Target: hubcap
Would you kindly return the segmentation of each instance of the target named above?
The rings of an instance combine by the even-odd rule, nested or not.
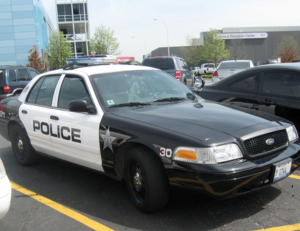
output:
[[[19,138],[17,145],[20,152],[23,152],[24,148],[23,141],[20,139]]]
[[[142,183],[140,175],[137,171],[133,178],[134,186],[137,191],[140,192],[142,187]]]

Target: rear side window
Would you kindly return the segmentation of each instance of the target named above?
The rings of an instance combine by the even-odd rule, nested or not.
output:
[[[235,68],[239,68],[243,69],[250,68],[250,62],[223,62],[225,63],[220,63],[219,69],[226,69]]]
[[[175,67],[173,59],[169,58],[163,58],[159,59],[145,59],[143,63],[144,66],[147,66],[157,68],[162,70],[166,70],[175,69]]]
[[[277,95],[291,97],[300,97],[300,78],[299,74],[295,73],[287,72],[269,72],[264,74],[263,81],[263,92],[264,94]]]
[[[9,81],[10,82],[16,82],[17,81],[16,77],[16,73],[14,69],[9,69],[8,73]]]
[[[18,81],[27,81],[31,80],[31,78],[28,73],[26,69],[17,69],[17,75],[18,73],[17,77],[18,75]]]
[[[36,71],[34,70],[32,70],[30,69],[29,71],[32,78],[38,75],[40,74]]]
[[[61,76],[50,76],[42,78],[41,78],[35,85],[30,92],[26,102],[35,104],[47,106],[51,106],[52,102],[53,94],[55,90],[56,85],[60,77]]]

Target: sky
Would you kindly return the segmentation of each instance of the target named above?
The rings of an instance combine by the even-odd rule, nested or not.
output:
[[[210,28],[217,29],[221,29],[227,27],[259,27],[282,26],[300,26],[300,16],[299,12],[300,6],[300,0],[253,0],[249,1],[243,0],[88,0],[88,6],[90,37],[92,38],[96,28],[102,24],[114,31],[114,36],[117,40],[119,44],[119,51],[122,56],[134,56],[136,60],[141,61],[144,54],[152,51],[160,47],[174,46],[182,46],[186,45],[186,37],[199,38],[202,31],[209,31]],[[56,11],[55,0],[42,0],[44,6],[50,18],[55,29],[57,29],[57,15]],[[156,22],[154,19],[162,20]]]

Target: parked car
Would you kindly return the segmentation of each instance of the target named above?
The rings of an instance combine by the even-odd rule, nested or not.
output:
[[[156,68],[164,71],[170,74],[178,80],[182,81],[184,83],[189,86],[193,86],[194,80],[194,75],[193,73],[188,66],[188,65],[184,59],[176,56],[157,56],[155,57],[148,57],[143,60],[142,65]]]
[[[267,113],[285,118],[293,122],[300,132],[300,65],[295,63],[291,63],[289,64],[278,64],[257,66],[231,76],[219,82],[204,87],[199,95],[205,99],[221,102],[231,105],[235,105]]]
[[[23,89],[31,79],[39,74],[39,72],[33,68],[29,67],[21,66],[12,66],[6,65],[8,66],[0,66],[0,101],[3,99],[8,97],[20,95]]]
[[[215,64],[213,63],[205,63],[203,64],[202,64],[200,69],[199,71],[200,75],[212,74],[215,70]]]
[[[300,147],[297,143],[298,135],[292,123],[282,118],[254,111],[244,112],[243,109],[204,100],[183,84],[165,72],[151,67],[127,65],[110,65],[78,67],[80,65],[71,65],[62,69],[48,72],[38,76],[31,81],[17,99],[6,99],[0,108],[2,112],[0,119],[0,135],[11,141],[13,153],[17,162],[23,166],[38,163],[40,153],[80,165],[100,172],[114,179],[125,180],[131,200],[140,211],[153,212],[162,209],[168,204],[170,185],[175,185],[190,189],[195,189],[220,199],[242,195],[271,185],[285,178],[296,170],[300,165]],[[194,92],[202,89],[204,82],[196,79]]]
[[[0,219],[4,218],[5,216],[9,210],[11,202],[11,185],[9,180],[6,174],[5,168],[1,159],[0,157]]]
[[[239,72],[245,70],[254,66],[252,61],[250,60],[227,60],[229,61],[224,61],[220,62],[220,63],[215,71],[213,72],[212,81],[215,82],[219,81],[229,76]]]
[[[262,60],[259,60],[256,64],[257,66],[261,65],[272,64],[277,64],[278,62],[278,60],[276,59],[266,59]]]

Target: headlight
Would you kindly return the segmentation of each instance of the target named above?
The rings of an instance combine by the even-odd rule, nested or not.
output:
[[[239,148],[236,144],[229,144],[225,145],[208,148],[196,148],[180,147],[175,150],[173,159],[176,160],[180,161],[193,163],[208,164],[215,164],[224,162],[236,159],[242,158],[243,156]]]
[[[1,159],[0,160],[0,179],[1,179],[6,176],[6,173],[4,165]]]
[[[291,126],[287,128],[286,129],[288,136],[289,142],[296,141],[294,140],[298,139],[298,134],[296,129],[295,126]]]

